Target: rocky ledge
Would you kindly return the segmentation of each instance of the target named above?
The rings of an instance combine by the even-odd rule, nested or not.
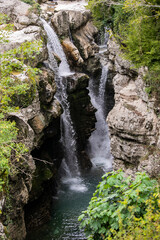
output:
[[[122,168],[127,174],[131,174],[137,171],[146,171],[152,176],[158,176],[160,169],[160,120],[157,114],[157,109],[155,106],[155,99],[148,97],[148,96],[145,90],[145,85],[143,78],[147,70],[144,68],[137,70],[127,61],[121,58],[122,54],[119,49],[119,46],[115,43],[113,39],[110,39],[108,43],[109,59],[113,69],[116,74],[113,79],[113,83],[115,92],[115,106],[109,114],[107,120],[109,127],[111,142],[111,149],[114,159],[114,169]]]

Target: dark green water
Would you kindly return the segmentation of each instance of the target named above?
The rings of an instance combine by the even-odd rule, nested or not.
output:
[[[62,179],[62,183],[57,196],[53,200],[52,218],[49,222],[38,230],[31,233],[27,236],[27,240],[75,240],[86,239],[83,230],[79,230],[79,223],[77,219],[81,212],[86,209],[99,181],[100,181],[102,176],[104,172],[99,169],[93,169],[89,171],[82,174],[81,178],[72,178]]]

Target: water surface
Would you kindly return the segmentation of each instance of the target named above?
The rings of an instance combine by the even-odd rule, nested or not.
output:
[[[104,173],[102,169],[96,169],[94,168],[89,171],[83,173],[80,179],[78,178],[72,178],[62,179],[60,188],[59,188],[57,196],[53,198],[53,206],[51,216],[52,214],[51,220],[46,224],[38,230],[28,234],[27,240],[75,240],[86,239],[83,231],[79,227],[79,223],[77,219],[81,212],[86,209],[99,181],[100,181],[103,174]]]

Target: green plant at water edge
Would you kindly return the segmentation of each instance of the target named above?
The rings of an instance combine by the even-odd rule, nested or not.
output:
[[[135,180],[131,180],[130,176],[126,179],[123,172],[119,170],[120,171],[105,174],[102,178],[102,182],[100,182],[98,186],[96,191],[93,196],[86,211],[83,211],[78,220],[81,221],[81,227],[84,228],[86,234],[89,240],[93,239],[96,240],[103,240],[112,235],[112,232],[119,230],[120,226],[119,216],[121,217],[121,221],[125,229],[128,225],[128,220],[134,217],[140,218],[145,215],[147,211],[147,207],[146,202],[157,190],[157,184],[156,180],[152,180],[144,173],[137,173]],[[156,208],[158,208],[157,199],[154,202]],[[129,210],[132,209],[132,211]]]
[[[40,52],[42,48],[42,41],[36,41],[32,42],[28,42],[24,43],[19,47],[6,52],[0,55],[1,66],[0,67],[0,192],[2,191],[6,192],[7,188],[8,180],[8,176],[16,172],[16,163],[24,161],[23,154],[27,152],[26,146],[17,139],[18,133],[15,122],[8,120],[9,116],[9,113],[13,112],[18,111],[19,107],[27,107],[31,103],[35,96],[36,89],[36,85],[38,82],[38,78],[37,74],[40,72],[39,69],[30,67],[29,65],[33,65],[35,58]]]

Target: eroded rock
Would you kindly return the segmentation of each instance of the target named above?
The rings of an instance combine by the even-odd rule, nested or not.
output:
[[[86,10],[87,11],[67,10],[61,10],[54,14],[54,15],[52,19],[52,23],[57,32],[59,36],[67,36],[69,35],[69,31],[77,30],[79,28],[85,25],[88,21],[90,17],[90,12]],[[59,27],[60,26],[62,27]]]
[[[111,151],[115,159],[114,162],[114,168],[117,169],[121,168],[129,174],[133,174],[139,170],[147,171],[151,175],[155,175],[156,170],[154,160],[159,170],[159,161],[157,160],[159,155],[158,138],[159,140],[159,119],[155,113],[154,108],[153,99],[149,99],[145,91],[145,84],[143,80],[143,77],[147,69],[141,69],[137,72],[131,64],[125,60],[123,60],[117,44],[114,43],[112,39],[108,43],[109,45],[109,58],[112,63],[114,67],[114,71],[116,71],[116,75],[113,79],[114,88],[115,92],[115,105],[109,114],[107,119],[109,127],[110,136],[111,140]],[[154,149],[155,155],[150,151]]]

